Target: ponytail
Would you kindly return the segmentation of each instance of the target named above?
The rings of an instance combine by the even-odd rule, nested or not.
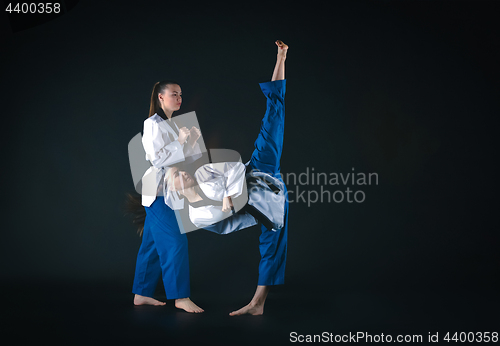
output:
[[[165,80],[164,81],[158,82],[155,83],[152,92],[150,103],[149,117],[150,117],[156,113],[160,107],[160,103],[158,98],[158,94],[164,92],[167,86],[167,85],[174,84],[179,84],[173,81]]]

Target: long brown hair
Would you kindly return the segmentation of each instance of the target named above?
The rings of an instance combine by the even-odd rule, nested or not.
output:
[[[125,202],[123,206],[124,213],[132,216],[132,222],[137,225],[137,232],[139,236],[142,236],[143,232],[146,215],[146,211],[144,206],[142,204],[142,196],[137,193],[127,193],[126,196]]]
[[[168,85],[175,84],[179,84],[175,82],[170,80],[165,80],[155,83],[155,84],[153,88],[151,97],[149,114],[148,118],[155,114],[158,110],[160,106],[159,100],[158,98],[158,94],[164,92]]]

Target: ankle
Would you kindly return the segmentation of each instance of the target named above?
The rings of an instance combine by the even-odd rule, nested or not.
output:
[[[259,299],[255,299],[257,300],[252,299],[250,303],[248,305],[251,307],[258,307],[264,305],[265,301],[266,300]]]

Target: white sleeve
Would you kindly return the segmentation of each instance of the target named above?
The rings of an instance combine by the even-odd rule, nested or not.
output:
[[[146,159],[150,161],[153,165],[158,168],[175,164],[184,160],[183,146],[176,140],[166,144],[164,140],[158,124],[150,120],[146,120],[144,123],[144,134],[142,140],[146,155]]]
[[[195,177],[200,187],[207,196],[208,197],[215,200],[222,201],[224,197],[230,196],[235,198],[242,194],[243,185],[245,182],[245,165],[240,162],[219,162],[202,165],[195,173]]]
[[[230,215],[221,212],[220,206],[218,210],[215,206],[208,205],[202,207],[194,208],[190,205],[189,212],[189,216],[191,221],[196,227],[201,228],[214,224],[226,217]]]
[[[226,182],[225,189],[223,197],[231,196],[233,199],[241,195],[243,186],[245,179],[245,165],[240,162],[225,162],[224,174],[226,179],[225,182]]]

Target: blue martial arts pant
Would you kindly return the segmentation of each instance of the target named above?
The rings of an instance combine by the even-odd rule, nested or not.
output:
[[[267,99],[267,109],[261,124],[260,132],[257,139],[254,144],[255,148],[250,160],[250,168],[271,174],[280,180],[284,183],[280,173],[280,160],[283,146],[285,111],[284,99],[286,86],[286,80],[279,80],[265,83],[259,83],[262,91]],[[264,286],[284,284],[284,279],[287,249],[288,215],[288,197],[285,202],[284,226],[275,232],[261,225],[261,234],[259,238],[260,243],[259,248],[261,255],[261,260],[259,266],[259,274],[258,285],[266,285]],[[287,191],[285,185],[285,196],[288,196]]]
[[[141,244],[137,258],[135,275],[132,292],[136,294],[149,297],[153,297],[160,275],[162,274],[163,281],[167,299],[173,299],[186,298],[190,296],[190,288],[189,265],[187,236],[180,231],[176,218],[175,213],[164,201],[163,196],[158,196],[150,207],[145,207],[147,215],[145,221]]]

